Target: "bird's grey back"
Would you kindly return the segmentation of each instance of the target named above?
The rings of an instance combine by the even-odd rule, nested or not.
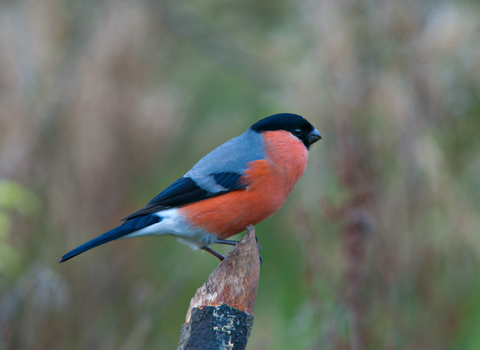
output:
[[[241,174],[246,168],[248,162],[265,158],[264,142],[262,135],[250,129],[244,133],[228,141],[212,151],[197,162],[190,171],[188,171],[185,175],[195,180],[200,177],[217,173],[228,172],[233,172]]]

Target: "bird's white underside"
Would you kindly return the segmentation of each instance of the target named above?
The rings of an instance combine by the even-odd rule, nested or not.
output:
[[[159,222],[136,231],[122,237],[119,239],[124,239],[145,236],[162,236],[167,235],[177,237],[180,242],[190,246],[194,249],[202,248],[211,245],[216,241],[217,237],[199,228],[194,227],[187,223],[183,216],[179,213],[178,209],[166,209],[153,214],[159,216],[162,220]]]

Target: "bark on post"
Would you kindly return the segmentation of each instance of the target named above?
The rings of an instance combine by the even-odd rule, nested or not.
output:
[[[253,310],[257,292],[260,269],[260,262],[259,249],[255,235],[254,227],[250,225],[247,229],[245,235],[233,250],[209,277],[203,286],[199,288],[190,303],[185,322],[182,327],[179,344],[177,350],[185,350],[202,349],[217,350],[225,349],[240,350],[245,349],[253,322]]]

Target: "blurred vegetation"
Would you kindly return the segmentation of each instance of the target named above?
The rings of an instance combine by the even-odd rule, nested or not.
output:
[[[177,243],[174,238],[146,238],[112,242],[59,265],[62,254],[115,226],[121,218],[146,204],[154,195],[183,174],[203,155],[265,116],[282,111],[304,115],[325,137],[311,149],[308,169],[279,213],[255,227],[262,246],[263,265],[249,349],[456,349],[475,350],[480,348],[480,99],[480,4],[475,1],[313,0],[287,1],[146,1],[3,0],[0,9],[0,349],[175,349],[190,298],[219,262],[211,256]]]

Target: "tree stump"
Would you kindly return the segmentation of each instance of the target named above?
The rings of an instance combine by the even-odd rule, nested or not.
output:
[[[209,277],[202,287],[198,289],[190,303],[185,322],[182,327],[179,344],[177,350],[185,350],[202,349],[215,350],[225,349],[240,350],[245,349],[253,323],[253,312],[258,286],[260,267],[259,247],[255,235],[254,227],[249,225],[244,236],[229,255],[219,265]]]

